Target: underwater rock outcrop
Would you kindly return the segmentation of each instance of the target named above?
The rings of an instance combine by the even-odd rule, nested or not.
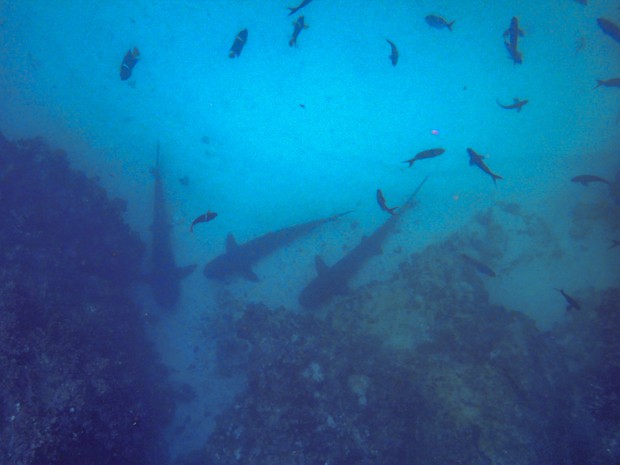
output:
[[[576,402],[582,393],[564,346],[551,334],[539,331],[528,316],[490,303],[482,277],[465,265],[459,254],[465,246],[475,249],[484,260],[493,260],[498,252],[497,242],[507,240],[486,216],[479,218],[488,234],[452,237],[404,260],[389,281],[372,283],[312,313],[294,313],[283,308],[272,310],[258,304],[244,307],[226,300],[226,309],[234,309],[234,314],[219,321],[218,333],[229,334],[220,341],[235,354],[219,361],[246,375],[247,388],[217,419],[216,428],[204,447],[179,462],[185,465],[245,463],[278,464],[438,464],[454,463],[512,465],[576,463],[592,451],[592,436],[573,419],[590,418]]]
[[[137,278],[144,246],[122,219],[123,201],[109,199],[96,181],[70,169],[64,153],[50,151],[40,139],[11,143],[0,135],[0,200],[4,208],[0,220],[0,441],[0,463],[13,465],[128,464],[161,464],[166,451],[159,449],[160,432],[172,412],[166,376],[145,335],[141,309],[130,300],[130,287]]]

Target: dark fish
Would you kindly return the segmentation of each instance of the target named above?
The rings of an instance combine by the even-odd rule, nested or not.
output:
[[[238,244],[231,233],[226,237],[226,251],[209,262],[205,267],[203,273],[208,279],[225,280],[232,276],[240,275],[251,281],[258,281],[258,277],[252,269],[252,265],[303,236],[313,231],[319,227],[349,213],[345,212],[325,218],[304,223],[267,233],[242,244]]]
[[[392,215],[396,214],[393,212],[399,207],[395,207],[389,208],[386,204],[386,200],[380,189],[378,189],[376,195],[377,201],[381,209],[382,210],[387,212]]]
[[[618,42],[620,42],[620,26],[609,20],[604,18],[598,18],[597,23],[604,33],[608,35]]]
[[[607,249],[612,249],[618,246],[620,246],[620,240],[611,239],[612,243],[612,245]]]
[[[456,21],[448,22],[442,17],[434,15],[429,15],[425,17],[426,23],[431,27],[439,29],[446,28],[452,31],[452,25]]]
[[[294,26],[294,30],[292,36],[292,37],[289,42],[289,46],[293,46],[297,44],[297,39],[299,35],[302,30],[308,28],[309,26],[305,24],[304,20],[304,16],[300,16],[293,24]]]
[[[444,153],[446,149],[440,148],[434,148],[436,149],[431,149],[423,151],[415,155],[415,157],[408,160],[403,161],[402,163],[409,163],[409,167],[411,167],[415,161],[423,159],[431,158],[436,157]]]
[[[413,207],[415,198],[417,194],[427,179],[426,177],[417,188],[401,209],[400,214],[392,216],[368,237],[364,237],[359,244],[333,265],[328,267],[319,256],[315,256],[317,275],[302,291],[299,296],[299,303],[306,308],[313,308],[325,303],[336,295],[347,293],[349,289],[348,284],[351,278],[359,272],[370,258],[382,252],[381,247],[386,238],[395,230],[404,212]]]
[[[603,80],[597,80],[597,85],[593,88],[595,89],[601,86],[606,87],[620,87],[620,78],[611,78],[613,79]]]
[[[399,55],[399,53],[396,46],[393,42],[388,39],[385,40],[389,43],[389,44],[391,48],[391,55],[389,55],[389,57],[394,67],[395,66],[396,66],[398,61]]]
[[[243,29],[243,30],[239,32],[234,41],[229,52],[229,57],[232,58],[239,57],[246,42],[248,37],[248,33],[247,29]]]
[[[208,212],[199,216],[194,220],[190,226],[190,230],[189,228],[190,233],[193,232],[193,228],[196,224],[206,222],[208,222],[214,219],[218,214],[209,210]]]
[[[589,183],[596,182],[604,183],[609,185],[610,183],[609,181],[605,179],[595,175],[580,175],[573,177],[571,180],[572,182],[579,183],[585,186],[587,186]]]
[[[300,4],[296,7],[288,7],[288,8],[290,11],[289,16],[293,15],[294,14],[299,10],[309,4],[312,0],[303,0],[301,4]]]
[[[510,24],[509,28],[504,32],[503,37],[509,39],[504,41],[506,47],[514,63],[518,64],[522,64],[522,53],[518,49],[518,39],[524,36],[524,32],[519,29],[518,18],[513,17]]]
[[[156,303],[163,308],[172,309],[178,300],[181,292],[180,283],[182,279],[192,273],[196,267],[196,264],[183,267],[178,267],[175,260],[172,241],[170,219],[167,212],[164,191],[163,180],[161,176],[159,142],[157,148],[157,159],[156,166],[152,171],[154,178],[154,198],[153,221],[151,228],[152,238],[150,268],[147,279],[152,289]]]
[[[135,47],[132,49],[128,50],[123,59],[121,64],[120,71],[120,79],[124,81],[130,78],[133,69],[140,57],[140,51]]]
[[[491,277],[496,277],[496,274],[490,267],[474,258],[469,256],[465,254],[461,254],[464,259],[467,263],[475,268],[479,273],[484,274]]]
[[[502,108],[510,110],[511,109],[516,109],[518,113],[519,112],[521,111],[522,107],[528,103],[528,100],[519,100],[518,98],[514,98],[514,103],[509,105],[504,105],[502,104],[496,99],[497,104]]]
[[[560,292],[565,299],[567,303],[566,310],[569,311],[573,309],[578,310],[582,309],[581,308],[579,304],[574,298],[570,296],[561,289],[554,289]]]
[[[499,175],[493,173],[489,168],[483,161],[485,157],[476,153],[472,148],[466,148],[470,158],[469,165],[474,165],[480,168],[484,172],[491,176],[495,184],[497,179],[503,179],[503,177]]]

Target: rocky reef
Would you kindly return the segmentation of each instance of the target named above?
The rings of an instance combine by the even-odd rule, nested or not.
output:
[[[0,463],[16,465],[125,464],[162,464],[166,452],[160,447],[160,432],[173,411],[165,372],[145,335],[141,309],[130,298],[131,286],[138,277],[144,246],[123,221],[124,202],[110,199],[96,181],[71,169],[64,153],[50,150],[40,139],[13,143],[0,136],[0,201],[3,207],[0,217],[0,455]]]
[[[296,313],[284,308],[270,309],[260,304],[244,305],[225,293],[221,297],[222,313],[208,323],[209,336],[218,340],[218,361],[222,374],[245,373],[248,388],[217,419],[216,431],[206,440],[205,447],[179,460],[178,465],[250,463],[271,464],[464,464],[527,465],[541,463],[563,465],[617,463],[619,457],[617,393],[620,346],[613,334],[618,334],[618,290],[600,294],[601,306],[594,312],[571,315],[562,326],[551,332],[540,331],[527,315],[490,302],[484,280],[491,279],[472,270],[462,259],[459,251],[474,249],[479,257],[491,263],[504,251],[513,249],[506,234],[487,211],[475,220],[481,227],[451,237],[403,260],[394,275],[385,281],[372,282],[312,313]],[[516,206],[504,205],[499,209],[513,216],[520,231],[530,230],[541,248],[530,253],[555,255],[552,238],[537,219],[524,214]],[[508,266],[530,258],[511,255]]]

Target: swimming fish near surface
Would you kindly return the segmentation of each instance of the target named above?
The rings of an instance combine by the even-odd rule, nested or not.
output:
[[[620,26],[609,20],[605,18],[598,18],[597,23],[603,32],[611,37],[618,42],[620,42]]]
[[[436,157],[445,153],[445,149],[441,148],[434,148],[436,149],[431,149],[423,151],[417,154],[412,158],[408,160],[403,161],[402,163],[409,163],[409,167],[411,167],[415,161],[430,158]]]
[[[396,66],[398,61],[399,55],[399,53],[396,46],[393,42],[388,39],[385,40],[389,43],[389,44],[391,48],[391,53],[388,58],[390,58],[391,62],[393,66]]]
[[[379,188],[376,193],[376,195],[377,201],[381,209],[382,210],[387,212],[392,215],[395,215],[395,210],[399,207],[395,207],[389,208],[386,204],[386,200],[381,190]]]
[[[303,0],[301,4],[296,7],[288,7],[288,8],[290,11],[289,16],[293,15],[294,14],[299,10],[309,4],[312,0]]]
[[[238,33],[230,49],[229,53],[229,57],[232,58],[239,57],[246,42],[248,37],[248,29],[244,29]]]
[[[597,85],[593,88],[595,89],[601,86],[606,87],[620,87],[620,78],[611,78],[613,79],[603,80],[597,80]]]
[[[497,179],[503,179],[503,177],[492,172],[483,160],[485,157],[477,153],[471,148],[466,148],[470,158],[469,164],[474,165],[480,168],[484,172],[490,176],[491,176],[495,184]]]
[[[555,288],[558,292],[560,292],[565,299],[567,303],[566,310],[569,311],[573,309],[577,310],[581,310],[580,304],[572,297],[566,293],[563,289],[559,289]]]
[[[522,64],[522,53],[518,49],[518,39],[524,36],[524,32],[519,28],[518,19],[517,17],[513,17],[510,24],[509,28],[504,32],[503,37],[509,40],[504,42],[507,49],[511,58],[515,64]]]
[[[132,49],[128,50],[123,59],[121,64],[120,71],[120,79],[124,81],[130,78],[134,67],[137,63],[140,58],[140,54],[139,49],[135,47]]]
[[[585,174],[587,175],[580,175],[576,176],[571,179],[572,182],[579,183],[587,187],[589,183],[597,182],[604,183],[609,185],[610,183],[609,181],[601,177],[594,175],[589,175]]]
[[[294,31],[293,32],[292,37],[289,42],[289,46],[293,47],[297,45],[297,39],[299,35],[302,30],[308,28],[309,26],[305,24],[304,17],[305,16],[301,16],[293,23],[294,27]]]
[[[452,27],[455,21],[448,22],[442,17],[435,15],[427,15],[425,18],[425,22],[430,26],[437,29],[441,29],[446,28],[452,32]]]
[[[216,218],[218,214],[215,212],[211,212],[210,210],[206,212],[206,213],[199,216],[194,220],[190,226],[190,230],[189,228],[190,233],[193,232],[193,227],[197,224],[205,222],[209,222]]]
[[[519,112],[521,111],[522,107],[528,103],[530,101],[526,100],[520,100],[517,98],[513,98],[514,103],[509,105],[504,105],[500,103],[498,99],[496,99],[497,104],[498,104],[501,108],[510,110],[512,109],[516,109],[518,113]]]
[[[477,271],[482,274],[492,277],[496,277],[495,271],[485,264],[474,258],[466,254],[461,254],[462,257],[468,265],[472,266]]]

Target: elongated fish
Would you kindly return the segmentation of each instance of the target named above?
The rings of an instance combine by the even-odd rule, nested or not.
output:
[[[445,153],[445,149],[441,148],[435,148],[420,152],[410,159],[404,161],[401,163],[408,163],[410,168],[415,161],[424,159],[433,158],[441,155]]]
[[[485,157],[477,153],[471,148],[467,148],[467,151],[470,157],[469,165],[474,165],[480,168],[484,172],[491,176],[495,185],[497,179],[503,179],[503,177],[492,172],[483,160]]]
[[[233,235],[229,234],[226,240],[226,251],[209,262],[205,267],[203,273],[209,279],[223,280],[232,276],[240,275],[251,281],[259,281],[251,266],[281,248],[288,245],[297,239],[309,233],[320,226],[337,219],[350,212],[343,213],[270,232],[242,244],[237,244]]]
[[[568,311],[575,309],[575,310],[579,310],[581,309],[580,304],[577,302],[578,301],[566,293],[563,289],[560,289],[556,288],[557,291],[560,292],[565,299],[567,304],[566,309]]]
[[[609,36],[618,42],[620,42],[620,26],[609,20],[605,18],[597,18],[597,22],[599,26],[605,34]]]
[[[317,275],[302,291],[299,296],[299,303],[306,308],[314,308],[326,303],[335,296],[349,292],[348,281],[356,275],[370,258],[382,252],[381,247],[386,238],[395,230],[402,215],[414,206],[415,197],[428,178],[425,178],[401,208],[398,214],[393,215],[369,236],[363,238],[359,244],[332,266],[327,266],[319,256],[314,257]]]
[[[244,29],[238,33],[230,49],[229,53],[229,57],[232,58],[239,57],[247,40],[248,36],[248,29]]]
[[[396,46],[391,40],[387,39],[386,40],[389,44],[391,48],[391,53],[388,58],[390,59],[393,66],[396,66],[398,61],[399,55],[399,53]]]
[[[288,8],[290,11],[289,16],[290,16],[296,13],[296,12],[304,7],[309,4],[312,0],[303,0],[301,4],[300,4],[296,7],[288,7]]]
[[[425,18],[425,22],[430,26],[437,29],[441,29],[446,28],[450,31],[452,31],[452,27],[455,21],[447,22],[443,17],[435,15],[427,15]]]
[[[514,98],[513,100],[514,104],[505,105],[501,103],[496,99],[497,104],[501,107],[501,108],[510,110],[515,108],[517,112],[520,112],[523,106],[527,104],[530,101],[526,100],[519,100],[518,98]]]
[[[509,39],[504,41],[506,47],[509,53],[511,58],[515,64],[522,64],[522,53],[518,49],[518,39],[524,36],[524,32],[519,28],[518,19],[517,17],[513,17],[510,24],[509,28],[504,32],[503,37]]]
[[[620,87],[620,78],[611,78],[613,79],[603,80],[597,80],[597,85],[593,88],[595,89],[601,86],[606,87]]]
[[[293,24],[294,28],[292,36],[289,42],[289,46],[293,47],[297,45],[297,40],[299,35],[302,30],[308,28],[309,26],[305,24],[304,16],[300,16]]]
[[[588,186],[588,184],[595,182],[604,183],[609,185],[610,183],[609,181],[601,177],[595,175],[591,175],[585,174],[587,175],[579,175],[572,178],[571,181],[573,182],[582,184],[584,186]]]
[[[485,264],[474,258],[466,254],[461,254],[462,257],[468,265],[472,266],[476,271],[482,274],[492,277],[496,277],[495,271]]]

